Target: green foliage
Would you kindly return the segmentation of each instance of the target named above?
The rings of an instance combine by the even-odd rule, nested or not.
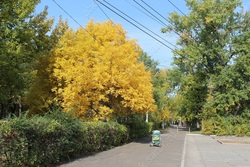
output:
[[[213,86],[214,92],[213,94],[214,98],[209,101],[211,103],[212,107],[216,108],[217,112],[218,112],[222,114],[228,112],[229,112],[236,115],[241,115],[244,111],[245,110],[250,110],[250,104],[249,106],[250,98],[250,88],[249,90],[250,84],[250,54],[246,54],[248,55],[242,55],[236,59],[234,64],[229,66],[223,70],[222,71],[220,75],[214,76],[213,80],[213,84],[210,84]]]
[[[143,52],[142,51],[138,60],[144,63],[147,69],[147,70],[151,71],[152,76],[153,90],[153,97],[157,106],[157,111],[149,114],[150,121],[155,122],[159,122],[163,120],[165,121],[168,119],[167,116],[170,115],[167,107],[169,102],[167,96],[168,93],[172,93],[170,91],[171,87],[170,85],[171,79],[169,79],[167,74],[172,70],[164,69],[160,69],[157,67],[159,64],[159,63],[151,59],[152,58],[145,53]]]
[[[159,62],[155,61],[149,56],[146,54],[148,53],[142,52],[140,54],[140,58],[139,56],[138,61],[143,62],[146,67],[146,69],[151,71],[152,75],[154,75],[160,71],[160,69],[156,67],[159,65]]]
[[[85,153],[90,153],[109,149],[115,146],[118,146],[128,141],[128,131],[126,127],[114,122],[107,123],[103,122],[85,122],[83,127],[85,132],[84,137],[83,149]]]
[[[250,97],[249,86],[250,71],[249,44],[249,30],[250,12],[244,10],[240,0],[223,1],[213,0],[200,1],[200,0],[185,1],[191,12],[186,16],[182,16],[175,12],[170,15],[169,19],[172,24],[162,30],[164,33],[173,31],[179,34],[179,40],[177,43],[180,47],[174,51],[174,64],[182,74],[179,91],[183,99],[180,109],[181,115],[185,117],[191,122],[195,120],[201,121],[202,118],[207,117],[216,113],[223,117],[231,114],[240,116],[245,110],[249,110]],[[217,133],[222,135],[227,133],[222,126],[221,129],[216,129]],[[225,124],[224,119],[220,119],[216,121],[222,121],[221,124]]]
[[[214,118],[215,125],[214,123],[216,135],[220,136],[227,135],[233,135],[234,133],[234,126],[232,125],[233,121],[232,123],[232,117],[222,117],[218,116]]]
[[[126,123],[125,124],[129,131],[129,139],[132,140],[139,138],[145,137],[149,135],[150,132],[150,128],[152,128],[148,122],[144,122],[146,121],[139,115],[133,115],[129,117],[129,121]]]
[[[249,112],[245,112],[242,116],[232,116],[234,115],[222,116],[218,115],[218,114],[213,117],[210,118],[202,121],[202,133],[206,135],[210,135],[212,134],[220,136],[228,135],[243,136],[250,136],[250,131]]]
[[[36,72],[34,68],[35,64],[41,56],[47,54],[53,47],[59,37],[58,35],[55,41],[55,32],[50,33],[53,26],[54,20],[47,18],[48,13],[46,8],[40,13],[36,15],[34,13],[36,5],[41,1],[39,0],[0,0],[0,19],[1,17],[0,26],[0,68],[1,66],[0,75],[0,103],[1,107],[0,112],[0,118],[4,118],[11,113],[16,113],[20,112],[22,100],[26,92],[32,84]]]
[[[158,130],[160,127],[160,123],[152,122],[148,122],[149,127],[149,131],[147,132],[152,133],[153,130]]]
[[[29,115],[33,115],[38,114],[42,115],[45,114],[52,105],[55,105],[55,99],[56,95],[51,91],[56,82],[52,78],[51,80],[50,76],[53,70],[51,64],[55,63],[54,62],[53,56],[51,52],[48,52],[39,57],[36,62],[35,65],[36,72],[35,73],[35,78],[33,81],[31,86],[25,95],[24,99],[23,100],[25,104],[29,106]],[[61,37],[68,28],[68,26],[67,22],[63,22],[61,18],[58,23],[54,29],[52,30],[50,38],[51,42],[49,42],[49,45],[52,49],[57,43]]]
[[[128,132],[126,127],[117,123],[94,122],[92,123],[83,122],[77,119],[73,118],[67,114],[58,110],[44,116],[38,116],[29,118],[25,115],[4,121],[0,128],[0,163],[4,166],[47,166],[52,164],[56,164],[64,160],[67,160],[79,154],[87,154],[112,148],[112,147],[120,145],[128,141]]]
[[[250,136],[250,124],[241,124],[239,125],[240,124],[236,125],[235,130],[235,135],[238,136]]]
[[[203,120],[202,123],[202,134],[207,135],[211,135],[215,134],[215,130],[214,123],[212,119],[208,119],[210,120]]]
[[[44,166],[48,164],[57,163],[61,160],[69,156],[73,153],[75,154],[80,152],[80,147],[76,145],[82,141],[81,136],[83,136],[83,131],[81,130],[81,126],[80,122],[76,121],[60,112],[56,112],[51,115],[47,115],[44,117],[38,117],[28,118],[25,116],[17,117],[13,119],[7,121],[4,127],[1,127],[1,133],[2,135],[0,147],[2,148],[1,157],[3,157],[3,163],[7,165],[20,166]],[[17,149],[13,149],[14,146]]]

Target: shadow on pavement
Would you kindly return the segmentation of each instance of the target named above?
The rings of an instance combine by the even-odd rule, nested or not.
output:
[[[151,141],[151,136],[147,136],[149,137],[140,138],[135,140],[134,142],[144,144],[149,144]]]
[[[152,140],[152,138],[150,134],[148,137],[145,137],[134,140],[133,142],[144,144],[149,144]],[[177,131],[177,127],[169,127],[165,129],[158,129],[160,130],[162,135],[164,135],[170,133],[170,129],[173,129]],[[180,127],[179,126],[178,131],[187,131],[189,130],[185,127]]]

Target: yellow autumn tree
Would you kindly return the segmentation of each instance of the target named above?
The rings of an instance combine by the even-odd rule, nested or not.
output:
[[[55,60],[53,77],[57,79],[59,85],[53,89],[62,100],[62,105],[65,111],[72,111],[76,116],[84,119],[93,120],[109,118],[115,115],[124,115],[133,113],[137,113],[141,114],[155,110],[153,95],[153,87],[151,81],[151,73],[147,72],[144,64],[138,61],[140,47],[137,45],[135,40],[129,40],[121,25],[115,25],[110,21],[102,23],[95,23],[91,20],[84,29],[80,28],[76,31],[71,30],[66,33],[59,43],[58,48],[54,50],[54,56]]]

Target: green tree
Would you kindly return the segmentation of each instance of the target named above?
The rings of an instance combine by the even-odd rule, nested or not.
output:
[[[234,63],[228,66],[222,71],[220,75],[214,77],[210,85],[212,90],[211,95],[214,97],[207,102],[209,102],[206,107],[207,109],[216,108],[217,112],[222,115],[241,115],[245,113],[250,113],[250,57],[250,53],[248,48],[246,44],[241,46],[240,48],[243,52],[243,54],[240,52],[238,57],[234,59]]]
[[[1,79],[0,82],[0,117],[4,117],[7,113],[16,113],[21,111],[21,101],[25,93],[30,86],[32,82],[34,74],[33,70],[34,68],[34,64],[40,56],[47,52],[52,47],[49,33],[53,24],[53,19],[47,19],[47,7],[39,14],[35,15],[34,12],[36,5],[41,1],[37,0],[1,0],[0,3],[0,47],[0,67],[1,65],[0,74]]]
[[[153,60],[149,55],[146,55],[148,54],[142,51],[140,54],[140,58],[139,56],[138,61],[143,62],[146,67],[147,70],[151,71],[151,72],[153,76],[159,72],[161,70],[157,67],[159,64],[158,62]]]
[[[55,82],[57,81],[52,78],[50,78],[53,72],[53,66],[54,60],[53,55],[51,51],[51,49],[55,47],[55,46],[63,35],[65,31],[69,30],[68,23],[64,22],[61,18],[55,28],[51,31],[50,40],[48,50],[41,55],[37,60],[35,64],[34,71],[35,75],[34,78],[35,78],[31,86],[25,95],[24,99],[24,103],[29,106],[29,114],[33,115],[36,114],[43,114],[47,112],[50,107],[55,107],[52,105],[58,105],[60,104],[56,104],[55,100],[56,96],[52,89],[57,83]]]
[[[168,81],[167,74],[170,70],[166,69],[159,69],[157,66],[160,64],[156,61],[155,61],[149,56],[144,52],[142,52],[138,60],[144,63],[147,69],[147,70],[151,71],[152,77],[153,91],[153,95],[155,102],[155,103],[157,106],[157,112],[151,113],[151,119],[152,119],[157,122],[164,121],[168,120],[170,116],[169,106],[169,102],[167,97],[169,92],[170,86]]]
[[[228,1],[226,0],[187,0],[186,3],[190,10],[189,14],[185,16],[182,16],[177,13],[172,13],[168,19],[173,23],[169,26],[161,30],[164,32],[174,31],[181,35],[177,44],[181,46],[181,48],[174,51],[174,63],[182,72],[184,77],[183,77],[180,90],[184,99],[185,108],[184,112],[190,119],[190,121],[198,120],[202,119],[202,115],[204,111],[204,106],[212,106],[207,103],[208,99],[212,99],[215,95],[218,99],[213,104],[217,111],[227,112],[228,110],[225,105],[221,108],[220,106],[219,97],[224,98],[221,93],[230,93],[224,88],[229,85],[223,80],[225,86],[219,87],[221,80],[218,76],[226,76],[231,77],[227,74],[230,70],[234,73],[239,60],[243,59],[249,52],[249,50],[238,47],[241,45],[245,46],[250,45],[246,34],[249,34],[249,13],[244,11],[241,5],[241,1],[237,0]],[[245,96],[248,92],[246,88],[247,84],[240,88],[245,92],[237,97],[245,102],[244,104],[249,101],[243,99],[249,98]],[[240,79],[234,75],[232,83]],[[248,73],[242,82],[247,83]],[[243,61],[244,66],[248,65],[249,61]]]

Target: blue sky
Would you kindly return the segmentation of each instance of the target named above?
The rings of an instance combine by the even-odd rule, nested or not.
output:
[[[120,23],[127,32],[127,36],[131,39],[137,39],[138,43],[144,51],[154,60],[159,62],[159,68],[171,68],[172,59],[173,55],[170,49],[140,30],[134,26],[99,3],[97,5],[94,0],[55,0],[55,2],[52,0],[41,0],[41,3],[37,7],[37,12],[42,11],[45,6],[48,6],[49,16],[53,18],[57,21],[60,16],[65,20],[68,20],[69,24],[71,28],[75,29],[79,28],[79,24],[84,27],[88,23],[91,18],[96,22],[102,22],[107,20],[112,19],[114,23]],[[172,48],[174,48],[171,44],[175,45],[175,42],[177,38],[177,34],[163,34],[160,32],[161,28],[162,28],[169,24],[162,16],[167,18],[170,12],[176,12],[181,13],[177,10],[180,9],[184,13],[188,13],[188,9],[185,4],[185,0],[159,0],[155,1],[151,0],[135,0],[139,3],[145,8],[157,17],[161,21],[151,18],[141,11],[142,7],[137,4],[134,0],[107,0],[105,1],[114,6],[121,11],[141,24],[139,26],[138,23],[131,21],[136,24],[146,31],[151,31],[158,35],[157,36],[153,34],[153,36],[167,45]],[[243,6],[248,10],[250,9],[250,0],[244,0]],[[57,3],[71,16],[69,16],[55,3]],[[151,9],[146,5],[148,5],[159,13],[159,14],[156,13]],[[109,5],[102,0],[99,0],[107,5]],[[149,30],[147,30],[140,26],[142,25]],[[171,3],[178,7],[176,9]],[[75,19],[78,23],[74,22]],[[168,41],[162,40],[162,38]],[[73,19],[69,17],[73,17]],[[105,13],[104,15],[103,10]]]

